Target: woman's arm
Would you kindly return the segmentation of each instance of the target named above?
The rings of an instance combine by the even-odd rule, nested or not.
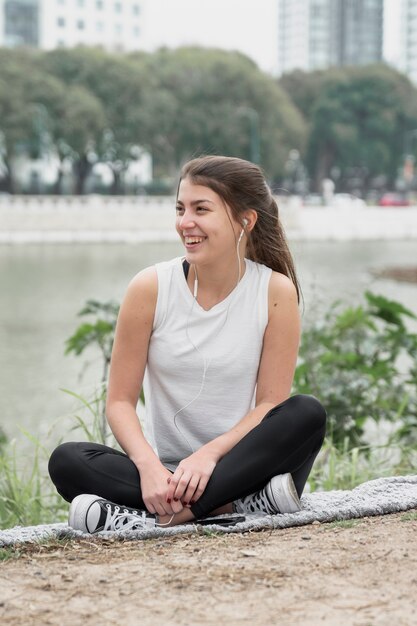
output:
[[[166,503],[167,479],[172,475],[162,464],[143,434],[136,411],[137,403],[142,386],[156,305],[158,286],[156,271],[153,267],[141,272],[131,281],[119,312],[112,355],[106,409],[108,421],[112,431],[119,444],[136,466],[140,474],[143,499],[148,510],[161,515],[173,513],[173,509]]]
[[[300,339],[301,328],[299,311],[296,290],[291,280],[282,274],[272,272],[269,288],[269,317],[264,336],[263,346],[257,381],[256,406],[231,429],[206,445],[219,455],[219,459],[223,456],[251,430],[260,423],[268,411],[288,398],[290,394],[296,365]]]
[[[168,491],[168,497],[180,494],[184,502],[188,502],[192,490],[194,502],[202,495],[209,479],[206,475],[212,472],[217,462],[249,432],[260,423],[269,410],[289,397],[295,370],[300,338],[300,318],[296,291],[291,279],[274,271],[271,276],[268,295],[269,315],[267,327],[265,331],[257,381],[256,407],[248,413],[230,430],[204,445],[195,453],[179,464],[180,469],[175,472],[171,482],[171,487]],[[197,481],[198,465],[209,468]],[[184,466],[185,471],[182,478],[181,473]],[[191,484],[187,489],[186,482]],[[190,482],[190,474],[194,478]]]

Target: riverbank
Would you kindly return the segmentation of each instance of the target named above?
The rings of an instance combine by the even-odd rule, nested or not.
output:
[[[87,243],[158,242],[175,241],[177,237],[174,227],[175,211],[175,198],[166,196],[157,197],[111,196],[90,195],[86,196],[0,196],[0,244],[47,243]],[[417,207],[391,208],[370,207],[362,208],[303,207],[297,199],[278,199],[281,217],[290,241],[417,240]]]

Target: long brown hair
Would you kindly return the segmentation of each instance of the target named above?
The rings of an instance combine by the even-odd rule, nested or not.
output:
[[[257,165],[239,158],[219,156],[202,156],[186,163],[181,170],[180,179],[188,178],[194,183],[208,187],[217,193],[228,206],[235,220],[242,223],[244,212],[251,209],[256,211],[258,216],[255,226],[247,235],[247,246],[246,255],[249,259],[267,266],[273,270],[282,273],[291,279],[296,289],[298,300],[300,299],[300,289],[293,261],[279,216],[277,203],[272,195],[263,173]]]

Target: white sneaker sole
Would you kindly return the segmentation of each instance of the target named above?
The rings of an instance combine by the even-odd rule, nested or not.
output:
[[[91,505],[96,501],[100,499],[99,496],[90,494],[80,494],[74,498],[70,506],[68,522],[68,525],[73,528],[87,533],[91,533],[86,524],[87,517],[87,513]]]
[[[294,513],[301,510],[301,503],[292,478],[291,473],[286,473],[288,474],[278,475],[273,477],[268,486],[270,491],[280,513]]]

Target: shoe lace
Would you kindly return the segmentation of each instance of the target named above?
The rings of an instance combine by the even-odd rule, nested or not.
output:
[[[263,489],[246,497],[240,500],[241,504],[247,512],[261,512],[269,514],[271,513],[271,505],[266,494],[265,489]]]
[[[112,507],[110,504],[106,504],[107,514],[103,529],[105,531],[110,531],[138,529],[142,529],[149,525],[148,520],[150,519],[145,511],[139,511],[124,509],[121,510],[119,506]]]

